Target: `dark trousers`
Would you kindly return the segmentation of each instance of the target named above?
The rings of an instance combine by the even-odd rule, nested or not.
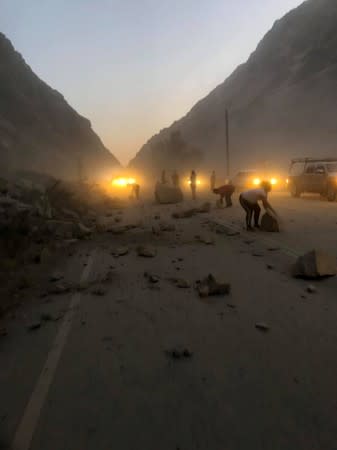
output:
[[[255,205],[251,203],[246,200],[240,194],[239,200],[242,207],[245,210],[246,214],[246,223],[247,229],[251,229],[252,228],[251,224],[253,215],[254,213],[254,222],[255,226],[259,226],[259,219],[261,211],[261,209],[257,202]]]
[[[232,206],[232,202],[231,198],[233,193],[231,192],[226,192],[226,193],[220,196],[220,201],[222,205],[223,203],[223,199],[225,198],[226,203],[226,207],[230,207]]]

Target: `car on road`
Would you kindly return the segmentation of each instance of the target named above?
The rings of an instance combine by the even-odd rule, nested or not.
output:
[[[256,188],[259,187],[262,181],[269,181],[274,188],[277,184],[278,186],[279,181],[276,177],[268,175],[267,176],[263,174],[263,171],[253,170],[241,170],[233,177],[232,182],[235,187],[239,191],[246,189]]]
[[[331,202],[336,200],[337,192],[337,158],[316,159],[312,158],[298,158],[292,160],[289,172],[289,176],[287,182],[289,191],[293,197],[299,197],[303,193],[317,193]]]

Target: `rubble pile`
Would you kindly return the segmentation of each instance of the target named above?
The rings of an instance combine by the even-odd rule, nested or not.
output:
[[[122,206],[119,200],[110,196],[100,185],[81,182],[68,182],[57,180],[52,177],[44,175],[31,173],[7,179],[0,178],[0,252],[3,257],[16,258],[34,243],[42,246],[51,242],[86,238],[99,229],[97,222],[101,216],[107,214],[114,209]]]

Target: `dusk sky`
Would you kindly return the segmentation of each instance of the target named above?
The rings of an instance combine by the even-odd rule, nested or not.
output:
[[[80,113],[91,120],[94,129],[100,136],[107,147],[125,164],[151,136],[185,114],[198,101],[224,80],[240,63],[244,62],[274,21],[302,2],[301,0],[84,0],[0,0],[0,31],[4,32],[32,68],[43,80],[62,93],[68,102]]]

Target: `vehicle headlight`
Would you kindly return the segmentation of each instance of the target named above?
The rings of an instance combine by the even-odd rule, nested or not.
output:
[[[255,178],[254,180],[253,178],[253,184],[256,186],[260,185],[261,181],[259,178]]]
[[[286,184],[289,184],[289,179],[287,177],[286,182]]]
[[[276,185],[277,183],[277,179],[276,178],[272,178],[270,181],[270,182],[272,185]]]

